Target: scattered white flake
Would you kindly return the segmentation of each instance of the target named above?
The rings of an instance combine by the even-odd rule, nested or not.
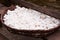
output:
[[[60,20],[57,19],[42,13],[34,10],[32,9],[28,9],[24,7],[22,7],[16,6],[16,9],[12,11],[8,10],[7,12],[8,13],[4,15],[4,19],[2,20],[4,20],[4,24],[5,24],[10,27],[15,29],[22,30],[47,30],[52,29],[59,26],[60,22]]]

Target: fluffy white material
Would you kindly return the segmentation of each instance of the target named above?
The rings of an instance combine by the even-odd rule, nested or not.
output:
[[[7,11],[7,14],[4,15],[4,19],[2,20],[4,20],[4,24],[5,24],[10,27],[15,29],[22,30],[47,30],[52,29],[59,26],[60,22],[59,20],[55,18],[42,13],[32,9],[28,9],[24,7],[22,7],[16,6],[16,9],[12,11],[10,10]]]

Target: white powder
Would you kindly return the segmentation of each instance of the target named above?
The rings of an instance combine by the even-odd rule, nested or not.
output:
[[[22,30],[47,30],[52,29],[59,26],[60,22],[59,20],[52,17],[39,12],[31,9],[26,9],[28,8],[16,6],[16,9],[12,11],[10,10],[7,11],[7,14],[4,15],[4,19],[2,20],[4,20],[4,24],[5,24],[10,27],[15,29]]]

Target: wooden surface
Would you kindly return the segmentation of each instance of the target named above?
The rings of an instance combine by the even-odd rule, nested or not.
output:
[[[0,33],[0,40],[8,40],[5,36]]]

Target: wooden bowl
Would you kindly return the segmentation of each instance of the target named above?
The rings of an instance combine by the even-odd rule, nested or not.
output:
[[[15,6],[13,5],[9,7],[7,7],[7,8],[4,12],[4,13],[0,15],[2,15],[1,18],[2,24],[11,32],[16,34],[20,34],[28,36],[37,37],[45,37],[57,31],[60,27],[60,24],[58,27],[48,30],[20,30],[12,28],[4,24],[3,17],[7,12],[8,9],[13,10],[15,9]],[[26,1],[19,1],[22,2],[18,5],[21,6],[33,9],[46,14],[47,13],[43,10],[47,10],[42,7],[40,7],[34,4],[25,2]],[[49,13],[48,14],[52,13],[48,11]],[[42,8],[43,8],[43,9],[42,10]]]

